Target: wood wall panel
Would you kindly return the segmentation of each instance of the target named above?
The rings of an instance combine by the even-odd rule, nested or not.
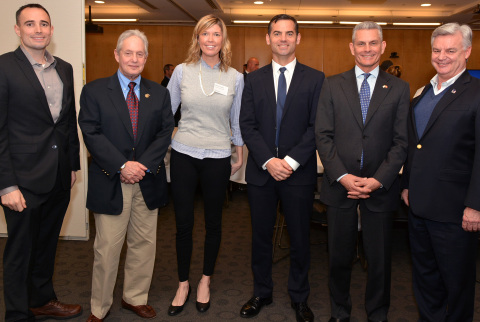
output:
[[[245,64],[248,58],[245,55],[245,29],[238,27],[229,27],[227,33],[228,31],[228,36],[231,43],[232,59],[231,66],[237,70],[238,72],[243,73],[243,64]]]
[[[327,76],[336,74],[346,71],[354,66],[354,60],[349,48],[352,29],[325,29],[301,28],[302,39],[297,48],[297,54],[299,61],[314,68],[324,71]],[[435,73],[430,61],[431,52],[430,39],[432,30],[384,30],[384,39],[387,43],[385,54],[381,57],[381,61],[388,59],[392,51],[396,51],[400,57],[391,60],[402,67],[403,71],[402,78],[410,83],[412,97],[416,90],[427,83]],[[194,27],[176,26],[134,26],[146,33],[150,43],[149,50],[149,56],[143,76],[158,82],[163,79],[163,66],[168,63],[176,65],[184,61]],[[113,54],[117,39],[121,32],[132,27],[125,25],[104,25],[104,34],[86,34],[86,71],[87,81],[112,75],[118,68],[118,64],[115,60]],[[229,38],[232,44],[232,66],[241,72],[242,66],[248,58],[254,56],[258,58],[261,66],[271,63],[271,51],[265,40],[267,29],[263,27],[228,27]],[[472,54],[467,66],[472,69],[480,69],[480,31],[474,31],[474,40]]]
[[[349,48],[349,44],[351,41],[351,29],[324,29],[323,55],[324,59],[323,72],[328,76],[334,75],[350,69],[354,67],[354,59]],[[303,62],[308,65],[310,62]],[[315,65],[311,67],[317,68]]]
[[[245,46],[245,60],[247,60],[251,57],[255,57],[259,59],[260,67],[264,66],[271,63],[272,58],[270,46],[266,42],[267,27],[241,27],[245,29],[245,40],[244,38]]]
[[[324,70],[324,29],[313,29],[301,28],[299,32],[301,36],[300,44],[297,45],[296,52],[297,59],[302,63],[310,66],[319,70]]]
[[[162,81],[163,77],[163,66],[166,64],[172,64],[175,66],[185,61],[192,37],[194,27],[188,26],[163,26],[163,36],[164,40],[163,53],[162,69],[160,72]]]
[[[405,49],[403,53],[399,53],[399,55],[404,56],[402,69],[403,69],[405,76],[402,75],[402,79],[408,81],[410,85],[410,93],[412,98],[418,89],[428,83],[435,74],[436,73],[431,63],[431,50],[430,39],[432,30],[404,30],[404,47]]]

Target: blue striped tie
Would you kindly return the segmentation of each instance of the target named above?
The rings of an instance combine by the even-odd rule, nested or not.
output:
[[[367,80],[368,78],[371,74],[369,73],[364,73],[364,79],[361,86],[359,96],[360,96],[360,100],[362,116],[363,124],[365,124],[365,122],[367,114],[370,101],[370,87]],[[360,169],[363,169],[364,154],[362,149],[361,161],[360,164]]]

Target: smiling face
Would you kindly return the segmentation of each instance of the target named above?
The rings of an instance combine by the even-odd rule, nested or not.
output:
[[[50,42],[53,34],[53,28],[51,25],[50,19],[47,13],[43,10],[39,8],[25,8],[21,13],[18,20],[18,24],[16,24],[14,28],[16,33],[20,38],[22,44],[26,50],[34,55],[39,52],[43,52]]]
[[[203,60],[207,61],[213,58],[219,58],[219,53],[222,47],[223,38],[223,34],[221,28],[218,24],[216,24],[200,32],[198,36],[198,41],[201,51]]]
[[[114,52],[115,58],[119,64],[119,68],[121,73],[130,80],[134,80],[140,75],[144,68],[147,59],[147,55],[145,52],[145,44],[139,37],[135,36],[130,36],[124,40],[119,51],[115,50]]]
[[[379,65],[380,58],[384,51],[386,47],[385,41],[382,41],[380,37],[378,29],[361,29],[356,31],[354,43],[350,43],[350,49],[352,54],[355,58],[356,65],[360,68],[366,73],[370,72],[374,69]]]
[[[466,61],[471,53],[471,47],[464,49],[462,42],[462,33],[459,31],[453,35],[442,35],[435,37],[432,46],[432,52],[431,61],[438,74],[440,84],[452,78],[466,68]]]
[[[300,42],[301,37],[300,33],[297,34],[295,30],[295,23],[291,20],[283,19],[285,20],[279,20],[271,24],[271,29],[270,33],[266,35],[266,40],[267,44],[271,46],[273,60],[283,66],[294,60],[296,47]]]

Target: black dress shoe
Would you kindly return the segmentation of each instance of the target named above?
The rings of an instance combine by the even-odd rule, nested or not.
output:
[[[387,319],[383,320],[374,320],[368,319],[368,322],[388,322],[388,320]]]
[[[191,292],[191,289],[189,285],[189,290],[185,301],[183,305],[179,306],[176,306],[170,305],[168,309],[168,315],[170,316],[174,316],[182,312],[185,304],[187,303]]]
[[[208,303],[203,303],[196,301],[196,308],[198,312],[203,313],[207,311],[209,309],[210,305],[210,301],[206,302]]]
[[[302,302],[294,303],[292,301],[291,305],[294,310],[295,310],[296,314],[296,318],[297,322],[313,322],[314,320],[314,315],[310,308],[308,306],[306,302]]]
[[[350,318],[349,317],[347,318],[341,318],[343,319],[331,317],[329,321],[330,322],[350,322]]]
[[[272,297],[262,298],[253,296],[247,303],[243,305],[241,310],[240,312],[240,316],[244,318],[250,318],[256,316],[264,305],[268,305],[272,303]]]

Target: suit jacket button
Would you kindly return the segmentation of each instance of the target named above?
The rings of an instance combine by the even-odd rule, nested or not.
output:
[[[417,149],[421,149],[422,147],[421,143],[420,145],[419,143],[417,146]]]
[[[57,145],[52,145],[52,149],[57,149]]]

